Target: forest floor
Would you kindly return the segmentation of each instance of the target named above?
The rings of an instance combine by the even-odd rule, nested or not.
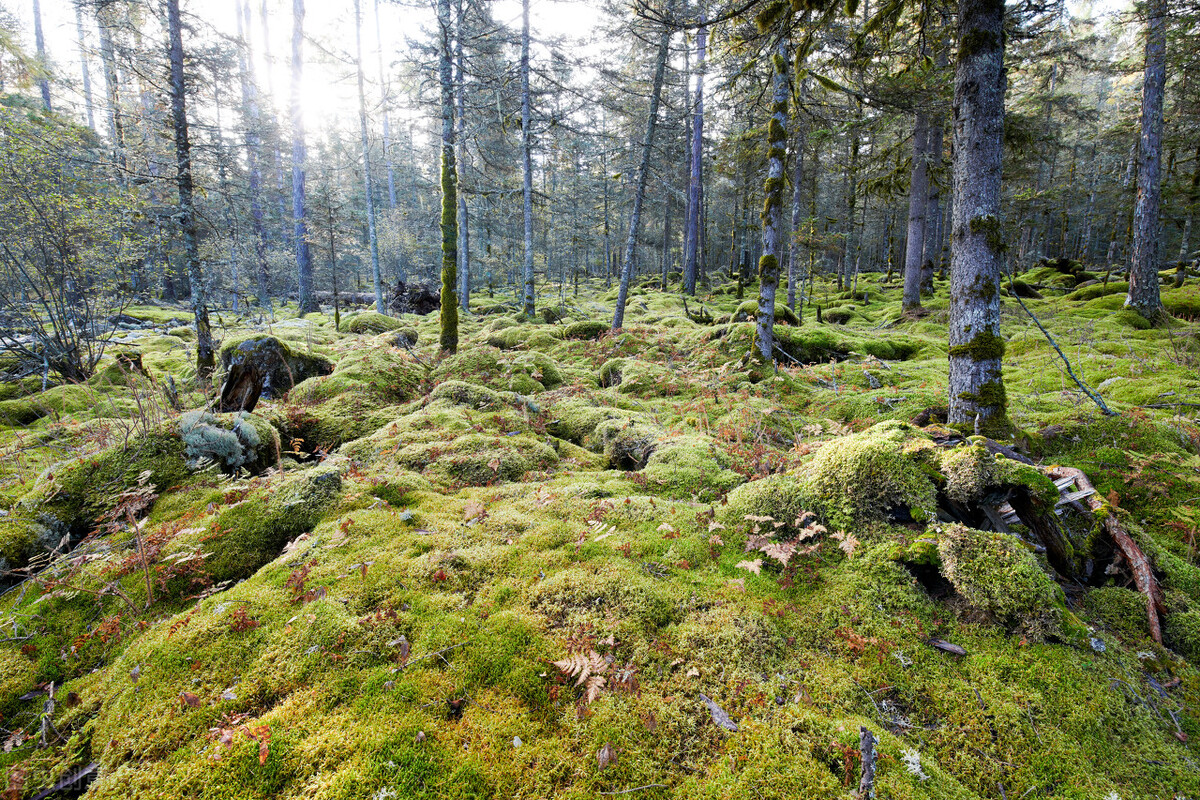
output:
[[[587,798],[846,798],[859,788],[861,727],[878,737],[874,791],[879,798],[1179,798],[1200,796],[1200,286],[1163,290],[1176,324],[1149,330],[1122,308],[1123,284],[1074,286],[1086,277],[1046,268],[1024,276],[1046,299],[1026,299],[1083,379],[1118,415],[1105,417],[1068,377],[1059,356],[1013,297],[1004,297],[1005,373],[1015,449],[1041,464],[1081,468],[1151,561],[1164,595],[1163,644],[1154,641],[1128,566],[1102,546],[1093,515],[1059,507],[1088,581],[1060,579],[1021,523],[996,533],[982,512],[1023,491],[1050,515],[1060,494],[1048,477],[936,423],[947,392],[946,284],[917,321],[900,318],[900,288],[865,275],[851,300],[820,284],[800,326],[779,326],[789,361],[776,372],[747,366],[753,327],[730,285],[687,303],[714,323],[694,323],[679,295],[644,286],[631,292],[624,331],[608,334],[615,291],[542,298],[552,322],[518,320],[514,306],[479,296],[461,322],[459,354],[439,359],[437,317],[343,315],[341,332],[330,315],[282,311],[270,325],[226,314],[220,331],[228,353],[261,335],[278,338],[296,370],[333,371],[259,403],[252,416],[173,411],[165,390],[174,382],[182,410],[206,403],[189,385],[195,335],[182,308],[132,307],[126,313],[153,323],[112,350],[140,353],[144,374],[107,359],[89,383],[42,388],[40,377],[0,385],[0,569],[36,568],[34,580],[0,579],[0,790],[13,799],[92,779],[87,798]]]

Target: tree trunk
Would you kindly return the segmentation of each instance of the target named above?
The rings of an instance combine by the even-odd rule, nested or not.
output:
[[[522,26],[520,67],[522,122],[523,204],[524,242],[523,281],[522,303],[524,316],[531,319],[535,313],[532,195],[531,122],[531,106],[529,72],[530,29],[529,24],[529,0],[522,0]]]
[[[756,341],[759,355],[765,364],[773,364],[775,343],[773,329],[774,325],[776,292],[779,280],[783,224],[783,200],[784,192],[789,88],[790,58],[788,41],[785,37],[780,41],[772,61],[774,67],[772,112],[768,127],[768,173],[764,188],[765,202],[761,218],[763,231],[763,253],[759,261],[760,287],[756,325]]]
[[[362,51],[362,35],[361,0],[354,0],[356,31],[357,82],[358,88],[360,133],[363,167],[363,177],[367,222],[368,242],[376,309],[377,313],[384,314],[387,310],[382,282],[372,185],[365,91],[365,82]]]
[[[438,0],[437,10],[440,41],[439,50],[439,75],[442,123],[441,140],[441,194],[442,200],[440,226],[442,240],[441,249],[442,261],[441,272],[440,347],[444,352],[455,353],[458,345],[457,280],[457,181],[455,155],[454,98],[451,52],[451,25],[449,0]]]
[[[184,58],[179,0],[166,0],[169,42],[170,86],[174,138],[176,155],[179,208],[178,216],[184,244],[187,274],[191,287],[191,300],[197,331],[197,379],[203,385],[207,386],[215,365],[214,349],[208,315],[205,281],[199,257],[193,198],[193,182],[188,123],[186,113],[186,94],[184,71]]]
[[[917,109],[915,116],[912,161],[910,176],[910,188],[902,308],[905,313],[915,313],[921,310],[920,288],[927,223],[927,212],[929,201],[929,186],[928,165],[930,134],[927,112],[923,109]]]
[[[704,24],[705,18],[701,12],[700,25],[697,31],[697,53],[695,97],[690,147],[691,151],[688,196],[688,211],[685,225],[684,292],[694,296],[699,269],[701,229],[701,214],[703,203],[703,143],[704,121],[704,80],[706,60],[707,28]]]
[[[292,203],[293,233],[297,266],[299,311],[301,315],[320,310],[313,294],[313,276],[308,237],[306,211],[306,150],[301,98],[303,62],[302,58],[304,7],[304,0],[293,0],[294,19],[293,23],[291,75],[292,171]]]
[[[1142,92],[1137,170],[1137,192],[1134,213],[1134,235],[1128,292],[1125,305],[1152,322],[1158,322],[1164,314],[1160,296],[1158,275],[1159,261],[1159,213],[1161,189],[1161,157],[1164,93],[1166,78],[1166,0],[1150,0],[1146,7],[1148,15],[1145,50],[1145,66]]]
[[[95,132],[94,105],[91,82],[89,63],[81,5],[76,3],[75,10],[77,35],[80,52],[81,77],[85,103],[87,124],[89,129]]]
[[[455,101],[456,105],[455,136],[457,179],[457,205],[458,303],[463,312],[469,312],[470,277],[469,226],[468,208],[465,194],[462,189],[465,166],[465,74],[463,52],[464,26],[464,0],[458,0],[456,14],[455,61]]]
[[[930,175],[928,181],[929,190],[926,217],[926,231],[922,261],[920,291],[923,295],[932,296],[934,291],[934,272],[942,258],[944,234],[944,223],[939,182],[934,175]],[[929,131],[929,152],[930,166],[939,171],[943,164],[943,137],[944,119],[942,113],[938,112],[933,116]]]
[[[33,20],[34,24],[36,53],[40,68],[42,72],[38,82],[45,110],[49,113],[52,109],[49,78],[49,66],[45,49],[45,43],[43,33],[41,13],[39,0],[33,0]]]
[[[788,268],[788,291],[787,298],[788,308],[795,313],[797,306],[797,288],[800,288],[800,303],[803,304],[803,277],[797,283],[797,276],[800,272],[800,249],[797,244],[797,234],[803,222],[804,155],[808,136],[808,122],[803,108],[798,106],[795,114],[796,126],[792,178],[792,201],[789,237]],[[799,92],[799,98],[803,101],[807,96],[807,78],[802,82]]]
[[[647,126],[641,149],[641,155],[635,185],[629,228],[612,326],[613,332],[622,328],[629,287],[636,259],[637,241],[655,134],[672,28],[664,24],[660,38],[649,105]],[[669,12],[674,10],[674,0],[668,6]]]
[[[389,208],[394,211],[397,205],[394,169],[391,153],[389,108],[389,96],[384,65],[379,16],[379,0],[374,0],[374,8],[377,39],[378,64],[382,97],[382,143],[388,179]]]
[[[989,433],[1007,428],[1006,401],[1002,373],[1003,339],[1000,333],[1000,270],[1003,247],[1000,209],[1005,80],[1004,67],[1003,0],[959,0],[959,51],[955,74],[954,105],[952,254],[949,338],[949,423],[974,426],[977,432]]]
[[[109,134],[112,143],[115,168],[117,185],[124,188],[126,181],[126,163],[123,124],[120,108],[120,94],[114,44],[112,38],[112,15],[115,11],[110,7],[96,9],[100,42],[100,52],[105,82]]]
[[[239,72],[243,104],[243,115],[247,152],[248,181],[251,223],[254,245],[256,268],[256,286],[260,308],[271,312],[271,302],[269,286],[269,271],[262,199],[260,166],[262,145],[260,110],[258,104],[257,82],[253,72],[253,64],[248,36],[251,29],[251,14],[249,0],[235,0],[239,43]]]

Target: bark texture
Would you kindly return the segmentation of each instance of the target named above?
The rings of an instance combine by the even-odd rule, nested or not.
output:
[[[292,43],[290,108],[293,140],[292,145],[292,205],[293,233],[296,255],[299,310],[301,314],[317,311],[319,307],[313,294],[313,274],[308,236],[306,212],[306,149],[301,98],[303,61],[302,57],[303,33],[303,23],[305,12],[304,0],[294,0],[293,7],[294,14]]]
[[[775,303],[780,274],[780,260],[782,253],[784,178],[786,155],[790,62],[789,43],[784,39],[779,42],[772,60],[773,68],[771,117],[768,124],[768,172],[764,188],[765,200],[761,217],[763,234],[763,253],[759,261],[760,290],[756,323],[756,335],[757,355],[767,364],[773,363]]]
[[[1166,79],[1166,0],[1152,0],[1147,5],[1147,24],[1137,163],[1137,187],[1133,223],[1134,234],[1128,292],[1125,305],[1152,322],[1158,322],[1164,313],[1160,296],[1158,276],[1159,262],[1159,212],[1161,192],[1161,162],[1164,94]]]
[[[206,287],[198,252],[194,204],[194,193],[188,123],[186,113],[186,91],[179,0],[166,0],[169,44],[170,86],[179,206],[178,216],[184,247],[187,273],[191,286],[191,302],[197,330],[197,376],[202,383],[207,383],[215,366],[214,348],[208,316]]]
[[[248,35],[251,28],[251,15],[249,1],[235,0],[239,42],[239,73],[243,105],[242,110],[245,132],[251,225],[256,267],[256,286],[260,306],[269,311],[271,307],[267,247],[262,200],[261,161],[262,146],[261,125],[261,114],[258,102],[257,82],[253,72]]]
[[[1003,245],[1000,209],[1002,144],[1004,124],[1004,0],[959,0],[958,44],[953,107],[953,195],[949,361],[949,423],[970,426],[983,433],[1007,428],[1005,389],[1002,376],[1002,358],[1006,344],[1000,333],[1000,270]]]
[[[683,278],[685,293],[694,296],[699,269],[701,213],[703,205],[703,142],[704,120],[704,79],[706,59],[707,29],[701,14],[701,25],[697,31],[697,49],[696,84],[690,147],[690,172],[688,193],[687,216],[685,222],[685,248]]]
[[[534,257],[533,244],[531,129],[531,105],[529,75],[530,28],[529,21],[529,0],[522,0],[522,26],[520,68],[522,120],[523,198],[524,249],[522,302],[524,315],[531,319],[535,313]]]
[[[912,160],[910,175],[910,188],[902,307],[905,312],[916,312],[921,308],[920,288],[927,224],[927,213],[929,201],[929,175],[928,168],[930,133],[927,112],[920,108],[915,115]]]
[[[640,228],[642,208],[647,185],[662,89],[672,29],[664,24],[657,53],[645,135],[641,147],[641,157],[636,177],[633,201],[625,250],[625,258],[622,268],[617,301],[611,329],[615,331],[622,327],[630,281],[635,265],[638,232]]]
[[[379,314],[386,314],[386,309],[380,264],[373,189],[372,185],[365,88],[365,81],[362,50],[362,27],[361,0],[355,0],[357,75],[361,147],[363,163],[363,176],[368,234],[368,243],[376,310]]]
[[[456,353],[458,341],[457,280],[458,242],[457,219],[457,180],[455,155],[454,92],[452,69],[450,5],[448,0],[438,0],[437,8],[440,40],[439,57],[439,77],[442,120],[441,143],[441,188],[442,198],[440,227],[442,239],[441,248],[442,259],[441,272],[440,346],[444,352]]]

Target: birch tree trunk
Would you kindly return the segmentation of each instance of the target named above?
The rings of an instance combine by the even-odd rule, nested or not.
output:
[[[126,163],[124,129],[120,106],[120,93],[112,33],[114,8],[108,7],[96,9],[100,43],[100,52],[105,82],[108,126],[114,157],[117,186],[124,187],[126,183]]]
[[[42,24],[42,20],[39,0],[33,0],[33,20],[34,24],[36,53],[42,73],[38,81],[44,107],[48,113],[52,110],[49,76],[49,66],[46,54]]]
[[[388,179],[389,208],[394,211],[397,205],[394,166],[392,159],[390,136],[390,98],[384,65],[379,14],[379,0],[374,0],[374,5],[379,73],[382,98],[382,143]]]
[[[260,307],[268,312],[272,311],[269,284],[269,271],[262,199],[261,174],[262,137],[261,116],[258,100],[257,82],[253,72],[249,35],[251,28],[251,14],[249,0],[235,0],[239,43],[239,73],[243,104],[243,122],[245,130],[251,224],[256,268],[256,286]]]
[[[187,273],[191,286],[191,302],[197,330],[197,379],[203,385],[207,385],[215,365],[214,349],[208,316],[206,286],[198,251],[194,206],[191,150],[186,112],[186,91],[179,0],[166,0],[169,43],[170,89],[176,161],[179,210],[178,217],[184,245]]]
[[[774,66],[771,117],[768,126],[768,170],[764,187],[765,201],[761,217],[763,234],[763,253],[759,261],[760,290],[758,300],[755,341],[758,355],[765,364],[772,364],[775,345],[774,328],[776,293],[780,275],[780,258],[782,253],[784,178],[786,151],[790,63],[789,43],[785,37],[778,44],[772,62]]]
[[[320,310],[312,290],[313,277],[306,216],[306,154],[305,135],[301,101],[303,69],[302,51],[303,41],[304,0],[293,0],[294,13],[292,42],[291,79],[292,170],[292,207],[293,229],[297,269],[299,311],[301,315]]]
[[[929,195],[928,161],[929,149],[929,126],[927,112],[923,109],[917,109],[915,116],[912,161],[910,176],[910,190],[902,304],[903,311],[910,314],[919,313],[921,309],[920,284],[922,271]]]
[[[797,107],[795,116],[796,124],[792,179],[793,186],[789,235],[790,243],[788,254],[788,283],[787,304],[789,309],[795,312],[797,307],[797,277],[799,273],[800,251],[796,239],[796,233],[802,225],[803,217],[804,156],[808,132],[808,125],[803,108]],[[807,78],[802,82],[799,92],[801,99],[807,96]],[[803,302],[803,279],[800,279],[801,297],[801,306]]]
[[[1134,233],[1128,292],[1125,305],[1152,322],[1159,322],[1165,314],[1161,302],[1158,277],[1159,259],[1159,213],[1161,190],[1161,158],[1164,94],[1166,78],[1166,0],[1151,0],[1147,5],[1147,25],[1137,164],[1137,191],[1134,212]]]
[[[75,4],[75,11],[77,36],[80,53],[80,61],[83,93],[85,102],[87,124],[89,129],[95,132],[94,105],[91,82],[88,53],[83,20],[82,8],[81,4]]]
[[[457,225],[458,285],[457,289],[459,306],[464,312],[469,312],[470,274],[469,241],[469,219],[467,202],[462,188],[465,163],[465,78],[463,50],[464,28],[464,0],[458,0],[456,5],[455,70],[455,132],[457,195]]]
[[[687,216],[685,226],[684,291],[690,295],[694,295],[699,271],[700,243],[701,239],[700,224],[703,201],[703,143],[704,121],[704,80],[706,61],[707,29],[702,11],[700,18],[701,25],[697,30],[697,52],[695,96],[690,146],[691,150]]]
[[[641,148],[641,157],[635,182],[633,204],[629,224],[629,231],[625,249],[625,259],[622,266],[617,299],[612,325],[613,332],[622,327],[629,286],[636,258],[637,238],[648,177],[662,89],[672,30],[670,26],[664,24],[660,39],[655,64],[655,71],[652,85],[645,136]],[[669,7],[669,11],[673,11],[673,2]]]
[[[949,338],[949,423],[974,426],[977,432],[989,433],[1007,428],[1005,388],[1002,377],[1002,358],[1006,345],[1000,333],[1000,270],[1003,247],[1000,208],[1005,79],[1004,68],[1004,0],[959,0],[958,39],[959,47],[954,89],[953,194],[951,282]]]
[[[363,177],[368,233],[368,242],[376,309],[379,314],[386,313],[380,265],[373,192],[372,187],[369,140],[368,134],[362,47],[362,27],[361,0],[354,0],[356,31],[357,80],[358,90],[360,133],[363,167]]]
[[[524,315],[528,318],[535,316],[535,287],[533,241],[531,131],[531,106],[529,72],[530,27],[529,22],[529,0],[522,0],[522,26],[520,68],[522,120],[523,206],[524,241],[523,282],[522,298]]]
[[[281,141],[282,137],[276,125],[273,129],[272,139],[275,168],[276,191],[280,224],[281,241],[290,248],[293,236],[294,224],[291,203],[292,197],[286,186],[284,163]],[[262,0],[260,14],[263,36],[263,53],[266,64],[266,76],[267,94],[272,100],[276,97],[273,80],[275,62],[270,45],[268,0]],[[273,102],[267,107],[275,109]]]
[[[439,75],[442,123],[441,138],[441,217],[440,221],[442,266],[441,273],[440,345],[442,350],[449,353],[456,352],[458,343],[457,284],[457,180],[455,160],[454,94],[451,58],[451,25],[449,0],[438,0],[437,10],[440,41],[439,52]]]

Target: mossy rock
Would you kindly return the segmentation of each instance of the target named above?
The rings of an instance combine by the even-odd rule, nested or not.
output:
[[[227,372],[233,364],[241,364],[264,376],[263,395],[270,397],[281,397],[294,386],[314,376],[330,374],[334,368],[333,363],[323,356],[301,353],[275,337],[263,334],[254,334],[249,336],[236,338],[223,344],[220,351],[221,366]]]
[[[572,340],[597,340],[610,331],[611,327],[609,323],[597,320],[589,320],[571,323],[565,327],[564,338]]]
[[[599,425],[604,421],[623,416],[620,411],[594,398],[586,397],[569,397],[555,403],[547,412],[551,418],[547,425],[548,432],[555,436],[590,449],[599,450],[604,448],[602,443],[598,445],[594,435]]]
[[[642,470],[646,466],[652,454],[665,433],[661,427],[639,421],[632,417],[620,417],[604,420],[597,425],[594,431],[594,441],[597,448],[601,448],[607,462],[612,468],[630,471]]]
[[[196,469],[213,463],[229,474],[243,469],[252,474],[257,474],[277,463],[281,453],[280,435],[273,425],[262,416],[241,412],[218,414],[197,410],[184,415],[180,421],[180,434],[183,439],[189,467]]]
[[[425,377],[425,368],[408,353],[397,349],[376,347],[353,350],[339,359],[332,373],[332,377],[360,382],[363,391],[388,402],[399,403],[414,399],[422,393]]]
[[[601,367],[598,374],[599,383],[603,387],[618,387],[620,393],[644,398],[672,396],[679,393],[680,387],[676,374],[666,367],[655,363],[633,358],[616,358],[605,362]]]
[[[58,550],[63,539],[70,532],[61,526],[51,527],[40,521],[34,509],[11,513],[0,522],[0,588],[5,588],[16,583],[26,576],[14,572],[25,568],[41,556]]]
[[[942,572],[958,593],[973,609],[986,615],[1002,626],[1039,640],[1062,633],[1062,616],[1060,608],[1065,599],[1060,588],[1041,567],[1030,550],[1011,534],[979,531],[956,524],[939,531],[938,546]]]
[[[15,648],[3,647],[0,650],[0,712],[7,719],[19,706],[17,698],[34,689],[37,679],[36,663]]]
[[[172,328],[167,331],[167,335],[172,336],[187,341],[195,341],[197,337],[195,329],[190,326],[180,326]]]
[[[1029,299],[1042,299],[1043,295],[1039,291],[1024,280],[1015,279],[1004,285],[1011,295],[1022,298]]]
[[[204,547],[209,553],[206,563],[211,576],[216,582],[246,578],[277,557],[286,543],[297,536],[313,529],[341,491],[342,479],[338,469],[330,464],[310,468],[257,491],[245,500],[221,510],[211,524]]]
[[[866,431],[832,440],[822,447],[807,468],[805,482],[814,507],[807,510],[820,514],[832,525],[845,530],[853,530],[860,525],[878,522],[931,522],[936,516],[936,488],[930,476],[937,456],[931,441],[918,431],[903,423],[888,421],[876,425]]]
[[[1163,625],[1164,642],[1192,662],[1200,660],[1200,604],[1181,592],[1167,592],[1165,602],[1167,612],[1164,616]],[[1146,605],[1143,599],[1138,613],[1143,621],[1147,618]]]
[[[562,329],[539,327],[528,324],[515,323],[511,325],[498,328],[488,335],[486,340],[488,345],[502,350],[535,350],[540,348],[545,349],[552,347],[562,340]]]
[[[149,472],[147,483],[159,493],[185,480],[190,473],[185,460],[185,444],[175,423],[166,423],[120,445],[116,445],[93,455],[57,464],[43,473],[34,487],[18,504],[21,509],[34,513],[41,522],[54,531],[79,536],[90,530],[98,517],[115,506],[118,495],[137,486],[139,476]]]
[[[345,443],[370,435],[397,417],[400,412],[394,405],[380,405],[380,401],[368,393],[348,391],[317,403],[292,402],[289,396],[289,404],[271,415],[281,434],[285,451],[299,449],[305,452],[331,452]],[[301,386],[307,386],[314,382],[310,380]]]
[[[66,416],[97,409],[108,404],[111,400],[110,396],[89,385],[81,384],[63,384],[29,396],[0,401],[0,424],[15,426],[27,425],[47,416],[56,415]],[[124,415],[118,408],[123,408],[125,403],[118,407],[114,407],[115,415]]]
[[[419,333],[415,327],[406,326],[397,329],[389,335],[383,337],[387,342],[391,346],[407,349],[411,349],[417,345],[419,340]]]
[[[365,334],[376,335],[401,329],[404,325],[400,320],[374,311],[364,311],[343,318],[338,329],[342,333]]]
[[[757,301],[749,300],[739,305],[732,316],[732,322],[753,322],[757,319],[758,309]],[[780,302],[777,298],[774,311],[776,324],[784,324],[794,326],[800,326],[800,321],[796,314],[786,304]]]

